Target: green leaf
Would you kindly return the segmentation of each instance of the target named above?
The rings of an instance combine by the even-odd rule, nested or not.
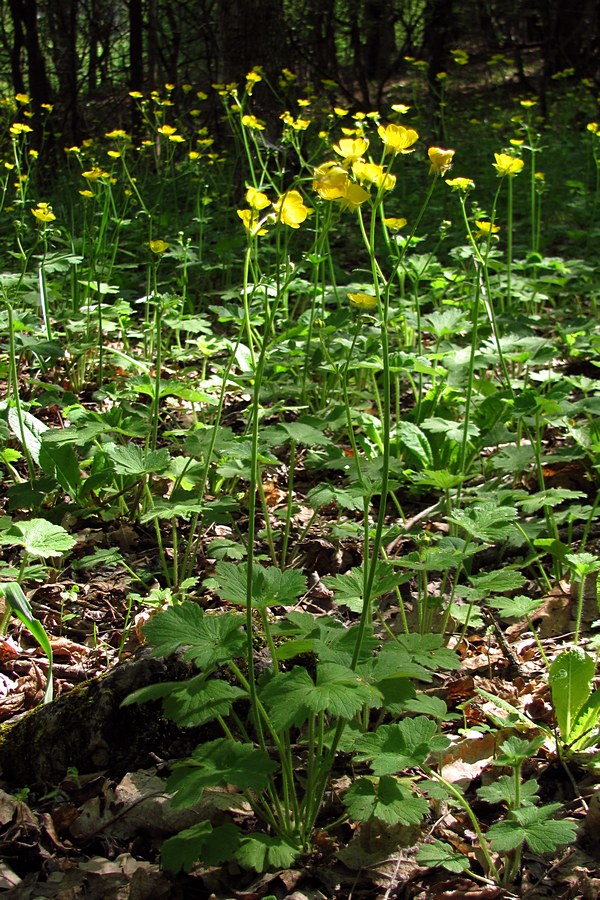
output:
[[[406,421],[401,421],[397,425],[394,431],[394,436],[402,449],[418,462],[422,468],[433,468],[433,456],[430,444],[427,437],[419,426],[413,423]]]
[[[300,727],[308,716],[308,708],[305,703],[306,693],[315,686],[306,669],[296,665],[291,671],[278,673],[259,689],[260,700],[267,708],[270,720],[276,731],[287,730],[293,726]]]
[[[488,830],[487,835],[494,851],[504,853],[515,849],[525,842],[534,853],[542,854],[551,852],[561,845],[571,843],[576,839],[577,823],[551,818],[563,806],[559,803],[554,803],[542,807],[532,806],[523,807],[510,813],[506,820],[493,824]]]
[[[428,804],[424,799],[416,797],[395,778],[389,775],[384,775],[380,779],[365,777],[359,778],[349,789],[344,797],[344,801],[352,820],[363,822],[376,818],[389,825],[402,824],[407,825],[418,824],[429,810]]]
[[[254,564],[252,571],[252,607],[265,608],[270,606],[295,605],[299,597],[306,592],[306,579],[298,570],[282,570],[275,567],[263,568]],[[245,606],[247,601],[247,588],[248,568],[247,563],[237,564],[219,560],[216,567],[216,573],[214,581],[217,590],[222,598],[236,604]]]
[[[424,716],[408,718],[398,723],[380,726],[377,732],[363,735],[356,741],[356,761],[371,761],[371,769],[375,775],[393,774],[402,770],[422,765],[432,753],[446,749],[450,743],[444,736],[436,734],[437,726],[435,722]]]
[[[517,802],[515,788],[515,780],[514,776],[506,775],[501,775],[497,780],[487,785],[482,786],[476,790],[479,798],[491,804],[504,803],[511,809]],[[520,802],[522,806],[536,805],[537,800],[537,793],[540,787],[535,780],[531,779],[523,782],[520,787]]]
[[[150,685],[134,692],[121,703],[122,707],[159,699],[163,699],[163,710],[166,716],[182,727],[200,726],[219,716],[225,717],[230,713],[231,707],[235,701],[247,695],[245,690],[215,678],[207,679],[206,675],[202,674],[185,682],[166,682]]]
[[[20,412],[21,421],[19,421],[19,414],[13,406],[9,407],[7,416],[9,427],[16,437],[20,441],[25,445],[30,455],[35,462],[39,464],[39,454],[42,435],[48,430],[48,426],[30,413],[24,410]]]
[[[168,656],[186,646],[185,658],[193,661],[201,668],[208,668],[243,654],[245,646],[245,638],[242,628],[244,622],[243,617],[232,613],[206,616],[198,605],[190,601],[185,601],[177,606],[169,608],[150,619],[143,629],[149,643],[154,649],[153,656]]]
[[[572,723],[570,733],[569,743],[572,750],[580,750],[591,744],[595,739],[600,721],[600,690],[596,690],[591,695],[578,712],[575,719]]]
[[[234,824],[226,824],[215,828],[208,822],[202,821],[165,840],[161,849],[161,863],[163,868],[170,872],[176,873],[182,870],[189,872],[197,860],[201,859],[206,865],[216,866],[232,859],[239,845],[240,839],[239,829]]]
[[[238,849],[235,854],[236,860],[245,868],[253,869],[259,873],[272,869],[285,869],[290,867],[299,854],[300,850],[287,842],[284,838],[256,833],[242,838]]]
[[[507,539],[514,531],[513,523],[518,517],[517,510],[513,507],[500,506],[493,502],[489,501],[475,505],[464,510],[454,510],[447,520],[460,526],[471,536],[483,542],[490,543]]]
[[[174,764],[172,773],[167,782],[167,791],[175,793],[172,802],[177,809],[194,805],[206,787],[224,787],[228,785],[234,785],[240,789],[260,791],[265,789],[277,767],[276,763],[270,759],[266,752],[249,743],[240,743],[227,738],[222,738],[199,745],[189,759]]]
[[[131,443],[123,446],[110,443],[103,447],[104,451],[108,454],[113,463],[115,472],[120,475],[140,477],[144,475],[161,473],[168,467],[170,460],[170,455],[167,447],[159,450],[146,450],[138,445]]]
[[[474,588],[480,593],[480,597],[493,593],[500,593],[521,588],[525,584],[526,580],[521,573],[509,568],[504,568],[483,574],[469,577],[469,580]]]
[[[487,600],[487,604],[492,608],[498,611],[502,617],[507,619],[514,618],[518,619],[533,615],[538,608],[543,604],[544,599],[533,599],[523,595],[519,595],[512,597],[495,597]]]
[[[51,703],[53,696],[53,652],[49,637],[40,621],[34,616],[33,611],[20,585],[16,582],[7,582],[0,585],[0,592],[12,610],[35,638],[48,658],[49,664],[49,669],[43,703]]]
[[[419,864],[428,868],[442,867],[451,872],[458,873],[469,870],[470,865],[469,860],[462,854],[454,849],[449,843],[436,840],[430,844],[425,844],[418,852],[416,859]]]
[[[549,681],[551,689],[552,701],[562,738],[566,743],[570,743],[571,737],[572,725],[583,706],[588,700],[591,694],[592,682],[595,672],[595,662],[592,656],[579,647],[572,647],[559,655],[552,663],[549,670]]]
[[[494,765],[501,766],[508,766],[512,768],[517,768],[521,766],[524,761],[533,756],[544,742],[544,736],[540,735],[532,740],[515,736],[511,736],[500,745],[500,752],[494,761]]]
[[[78,494],[81,483],[81,474],[79,462],[71,445],[67,443],[62,444],[56,443],[50,443],[42,439],[39,454],[39,464],[43,472],[48,475],[53,476],[63,489],[75,500]]]
[[[74,547],[76,542],[62,526],[56,525],[45,519],[35,518],[16,523],[0,536],[0,543],[10,544],[23,546],[27,554],[43,558],[61,555]]]
[[[324,577],[323,582],[328,588],[336,593],[335,601],[339,604],[346,606],[353,611],[360,613],[363,607],[364,597],[364,566],[352,568],[344,574]],[[397,574],[389,563],[378,560],[376,564],[376,570],[373,585],[371,599],[375,600],[385,594],[393,591],[404,580],[404,576]]]

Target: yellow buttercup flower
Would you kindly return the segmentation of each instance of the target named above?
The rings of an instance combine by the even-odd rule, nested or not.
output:
[[[346,185],[346,189],[343,197],[338,200],[342,209],[347,209],[353,212],[364,202],[371,196],[364,188],[352,181],[348,180]]]
[[[325,200],[330,201],[343,198],[346,192],[348,180],[348,173],[344,168],[333,161],[329,161],[314,169],[314,179],[312,185],[313,189]]]
[[[114,159],[116,159],[120,158],[122,154],[120,153],[122,152],[114,150],[110,150],[106,152],[108,156]]]
[[[135,90],[129,92],[129,96],[133,99],[143,99],[143,94],[139,91],[135,91]]]
[[[267,233],[267,229],[262,227],[258,215],[258,211],[255,209],[242,209],[236,211],[244,226],[248,234],[253,236],[258,235],[263,235]]]
[[[373,310],[377,305],[377,300],[375,296],[360,292],[356,293],[348,293],[347,296],[352,306],[353,306],[361,310]]]
[[[339,143],[333,146],[334,151],[345,159],[349,163],[362,159],[369,145],[368,139],[360,137],[355,139],[349,138],[342,138]]]
[[[414,151],[410,147],[418,140],[418,133],[413,129],[407,128],[401,125],[391,123],[386,126],[380,125],[378,129],[378,133],[385,146],[385,150],[395,155],[399,153],[406,154]]]
[[[158,133],[164,136],[169,137],[175,134],[177,129],[174,127],[166,124],[157,128]]]
[[[452,165],[455,150],[451,149],[445,149],[438,147],[430,147],[428,151],[428,155],[430,163],[429,173],[443,177]]]
[[[92,191],[88,189],[83,189],[85,190],[79,190],[80,195],[87,199],[91,199],[95,196],[93,192]]]
[[[349,111],[349,110],[339,107],[334,107],[334,112],[336,116],[340,117],[344,117],[348,115]]]
[[[295,190],[290,190],[279,198],[273,205],[276,212],[278,220],[290,227],[297,229],[306,219],[309,213],[309,208],[305,206],[301,194]]]
[[[256,130],[265,130],[265,126],[263,122],[259,120],[256,116],[252,115],[244,115],[241,120],[243,125],[248,128]]]
[[[465,192],[474,188],[475,184],[473,180],[467,178],[461,177],[457,177],[455,178],[446,180],[446,184],[451,187],[452,191],[458,191]]]
[[[399,103],[397,104],[393,104],[391,108],[393,111],[398,113],[402,115],[406,114],[411,108],[411,107],[404,104]]]
[[[55,221],[56,217],[53,212],[51,206],[45,202],[39,202],[36,207],[31,210],[32,213],[37,220],[45,224]]]
[[[492,165],[497,169],[498,177],[502,177],[506,175],[514,176],[520,172],[524,166],[524,162],[523,160],[508,154],[500,153],[502,154],[494,153],[496,162]]]
[[[383,167],[377,164],[357,161],[352,165],[352,170],[356,178],[361,182],[365,181],[371,183],[384,190],[392,190],[395,186],[396,180],[395,176],[385,171]]]
[[[9,131],[11,136],[15,137],[21,134],[28,133],[32,132],[32,128],[26,124],[17,122],[10,126]]]
[[[383,219],[383,223],[388,229],[393,230],[399,230],[405,226],[407,222],[406,218],[388,217]]]
[[[589,131],[594,134],[598,134],[600,129],[600,127],[599,123],[595,122],[590,122],[586,127],[588,131]]]
[[[477,220],[475,224],[479,231],[481,236],[487,236],[491,234],[494,234],[500,231],[500,227],[486,220]]]
[[[106,137],[110,139],[129,139],[129,136],[125,130],[121,129],[115,129],[105,134]]]
[[[530,108],[536,105],[536,101],[534,100],[528,100],[524,99],[520,101],[520,105],[524,108]]]
[[[270,201],[266,194],[252,187],[249,187],[246,193],[246,200],[251,208],[255,210],[260,210],[264,209],[270,205]]]
[[[169,244],[163,240],[159,239],[149,241],[149,247],[152,253],[159,255],[163,254],[168,248]]]
[[[30,103],[30,98],[28,94],[24,93],[17,93],[15,96],[16,101],[22,105],[26,105]]]

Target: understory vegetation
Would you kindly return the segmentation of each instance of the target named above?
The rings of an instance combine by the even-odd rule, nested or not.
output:
[[[262,70],[250,71],[245,84],[213,86],[223,110],[214,134],[203,111],[207,93],[187,84],[175,118],[168,86],[148,97],[132,92],[142,126],[134,136],[121,127],[66,151],[57,171],[28,142],[31,104],[26,94],[4,102],[4,154],[0,169],[1,562],[6,718],[69,691],[54,659],[61,640],[70,638],[94,651],[97,669],[148,651],[163,658],[178,652],[190,665],[190,679],[142,687],[126,703],[161,702],[164,715],[183,728],[206,726],[206,737],[186,760],[171,761],[166,788],[178,809],[205,802],[202,818],[161,843],[161,864],[172,873],[236,863],[245,874],[289,869],[311,860],[351,862],[360,846],[364,868],[377,860],[377,840],[412,857],[416,870],[511,892],[545,877],[533,864],[592,839],[581,826],[597,781],[600,693],[596,688],[600,503],[600,344],[598,266],[600,179],[600,114],[593,84],[557,77],[543,118],[534,97],[453,88],[454,71],[439,77],[435,111],[424,102],[417,60],[413,78],[392,90],[382,113],[337,106],[333,85],[313,94],[285,69],[273,91],[281,106],[278,130],[252,106]],[[11,666],[32,638],[39,644],[36,690],[24,691]],[[469,60],[455,50],[456,73]]]

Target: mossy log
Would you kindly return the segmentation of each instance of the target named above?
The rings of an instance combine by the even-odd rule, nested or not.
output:
[[[144,657],[118,664],[106,674],[91,679],[49,704],[38,707],[14,721],[0,726],[0,764],[3,779],[14,786],[53,785],[60,784],[70,766],[80,774],[105,771],[117,777],[133,769],[151,765],[157,757],[170,759],[189,754],[201,738],[200,729],[179,730],[162,715],[160,701],[120,708],[122,701],[133,691],[150,684],[172,680],[183,680],[191,674],[189,666],[177,659],[162,660]]]

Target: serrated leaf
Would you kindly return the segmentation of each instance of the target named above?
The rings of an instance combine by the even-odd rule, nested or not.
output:
[[[508,852],[515,849],[525,842],[533,852],[542,854],[554,851],[558,846],[575,841],[577,828],[576,823],[551,818],[562,806],[559,802],[541,807],[531,806],[512,811],[506,820],[493,824],[488,830],[487,834],[493,850],[499,852]]]
[[[518,518],[517,510],[513,507],[500,506],[492,502],[486,502],[461,510],[454,510],[448,518],[449,521],[462,527],[469,535],[487,543],[493,543],[500,540],[504,540],[511,536],[514,530],[513,522]]]
[[[314,684],[307,671],[300,666],[296,666],[289,672],[280,672],[259,689],[259,697],[268,710],[270,720],[275,730],[280,731],[286,730],[293,726],[300,727],[308,716],[308,709],[305,703],[306,692],[313,688]]]
[[[492,593],[500,593],[521,588],[525,584],[526,580],[521,573],[509,568],[504,568],[495,570],[491,572],[469,577],[469,580],[474,588],[479,592],[480,596],[485,596]]]
[[[479,798],[491,804],[504,803],[511,809],[517,801],[515,789],[515,780],[513,776],[505,775],[501,775],[492,783],[484,785],[477,789],[477,794]],[[520,786],[520,795],[519,800],[522,806],[536,805],[537,799],[537,793],[540,787],[535,780],[531,779],[523,782]]]
[[[470,865],[469,861],[464,855],[457,851],[448,843],[435,840],[430,844],[425,844],[418,852],[416,859],[419,864],[428,868],[442,867],[451,872],[458,873],[469,870]]]
[[[364,777],[357,779],[344,796],[344,802],[352,819],[361,822],[365,822],[375,818],[390,825],[401,824],[407,825],[418,824],[429,810],[428,804],[424,799],[416,797],[395,778],[389,775],[384,775],[379,779]]]
[[[233,703],[237,700],[247,696],[247,692],[241,688],[215,678],[206,681],[203,675],[187,682],[177,690],[170,693],[164,700],[163,707],[165,715],[182,727],[198,727],[214,719],[218,716],[225,717],[230,713]]]
[[[400,421],[395,428],[395,436],[402,449],[406,451],[417,460],[422,468],[433,468],[433,456],[430,443],[426,436],[420,427],[414,423],[406,421]]]
[[[435,722],[424,716],[406,719],[398,723],[381,726],[377,732],[363,735],[356,741],[356,761],[371,761],[371,769],[375,775],[393,774],[402,770],[422,765],[432,753],[447,748],[449,741],[444,736],[436,734],[437,726]]]
[[[229,613],[207,616],[198,605],[187,600],[177,606],[168,609],[151,618],[143,628],[144,634],[152,647],[154,656],[168,656],[185,647],[185,658],[193,661],[201,668],[208,668],[243,654],[245,646],[245,636],[242,630],[243,618],[237,614]]]
[[[81,483],[81,473],[79,464],[73,448],[70,444],[49,443],[42,438],[39,453],[39,466],[45,474],[53,476],[63,489],[75,500],[78,494]]]
[[[549,670],[549,680],[552,696],[552,700],[558,724],[563,740],[570,743],[572,725],[583,706],[588,700],[591,694],[592,682],[595,672],[595,662],[592,656],[579,647],[573,647],[560,654],[552,663]]]
[[[595,738],[600,721],[600,690],[596,690],[591,695],[587,701],[580,709],[571,725],[569,742],[571,749],[576,750],[583,749],[591,743]]]
[[[503,618],[524,618],[528,616],[532,616],[535,612],[543,603],[544,599],[533,599],[523,595],[518,595],[514,597],[497,597],[491,598],[486,601],[489,606],[498,611]]]
[[[168,467],[170,460],[170,454],[167,448],[162,448],[158,450],[147,450],[135,444],[119,445],[111,443],[104,446],[104,450],[109,456],[114,466],[115,472],[120,475],[140,477],[144,475],[161,473]]]
[[[336,603],[346,606],[353,611],[360,613],[363,607],[364,597],[364,566],[353,568],[343,574],[323,577],[323,583],[336,594],[335,599]],[[376,570],[373,583],[371,599],[375,600],[385,594],[393,591],[404,580],[402,575],[397,574],[389,563],[378,560],[376,564]]]
[[[45,423],[38,419],[30,413],[24,410],[20,412],[21,422],[19,419],[19,414],[15,408],[11,406],[8,410],[7,418],[10,429],[14,434],[26,447],[30,455],[35,462],[39,464],[39,453],[42,436],[49,428]]]
[[[61,555],[74,547],[77,541],[61,526],[54,524],[45,519],[35,518],[13,524],[10,529],[2,533],[0,542],[22,546],[29,555],[44,558]]]
[[[219,865],[233,858],[235,852],[239,846],[240,838],[239,828],[232,824],[226,824],[215,828],[208,822],[202,821],[184,830],[164,841],[161,848],[161,863],[163,868],[170,872],[175,873],[181,871],[190,872],[195,862],[200,859],[207,865],[212,866]]]
[[[194,805],[206,787],[224,787],[231,784],[242,790],[264,791],[277,767],[276,763],[262,750],[249,743],[240,743],[227,738],[221,738],[216,740],[199,745],[188,759],[174,764],[173,771],[167,782],[167,792],[174,792],[173,805],[178,808],[182,808]]]
[[[264,568],[254,564],[252,571],[252,607],[265,608],[270,606],[293,605],[306,591],[306,579],[298,570],[282,570],[275,567]],[[247,596],[248,563],[237,564],[219,560],[216,567],[215,582],[219,593],[222,598],[238,605],[246,606]]]
[[[245,868],[253,869],[258,873],[273,869],[285,869],[290,867],[299,854],[299,849],[290,844],[282,837],[273,837],[259,833],[255,833],[242,838],[240,845],[235,854],[236,860]]]

